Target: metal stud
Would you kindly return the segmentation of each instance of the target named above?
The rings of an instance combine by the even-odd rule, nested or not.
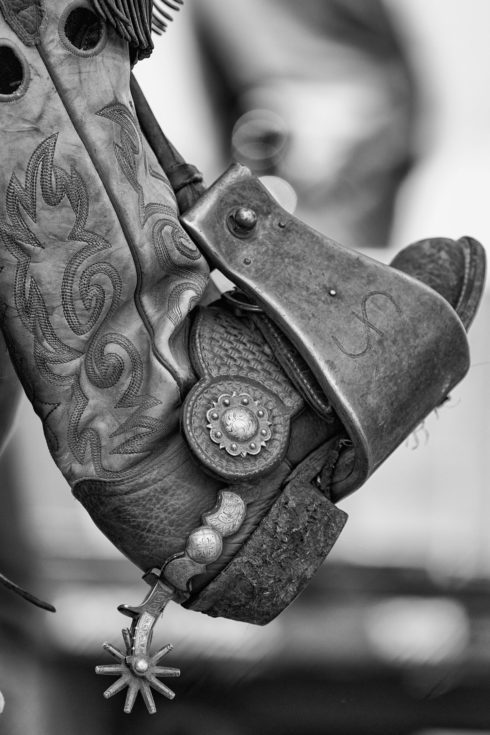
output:
[[[190,534],[187,541],[186,552],[190,559],[201,564],[208,564],[213,562],[221,555],[223,542],[221,536],[217,531],[210,527],[205,526],[201,526]]]
[[[233,217],[235,225],[242,230],[247,231],[253,230],[257,223],[257,213],[252,209],[248,207],[239,207],[234,213]]]

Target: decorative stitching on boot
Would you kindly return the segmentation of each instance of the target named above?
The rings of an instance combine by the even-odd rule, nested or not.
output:
[[[96,114],[109,120],[120,129],[120,141],[114,143],[114,153],[118,164],[122,173],[138,197],[140,225],[144,227],[151,216],[160,215],[159,219],[152,226],[151,239],[158,261],[166,275],[167,308],[166,313],[169,320],[174,326],[181,324],[185,315],[200,299],[208,282],[206,265],[202,255],[175,220],[174,213],[170,207],[159,202],[146,202],[143,187],[138,177],[139,159],[145,155],[141,132],[136,118],[127,107],[119,103],[112,103],[99,110]],[[137,290],[137,302],[139,311],[148,331],[152,334],[151,326]],[[158,351],[158,358],[180,385],[179,379],[169,362]],[[138,256],[129,237],[128,240],[140,283],[141,277]],[[200,260],[203,265],[202,273],[197,269]],[[150,175],[156,175],[150,171]]]
[[[110,241],[87,229],[90,205],[89,191],[81,175],[73,166],[69,172],[54,163],[58,136],[55,132],[38,145],[28,161],[23,184],[13,173],[6,191],[6,218],[0,221],[0,238],[13,261],[13,304],[9,308],[26,331],[26,338],[32,341],[32,356],[44,388],[40,395],[35,395],[29,377],[30,367],[20,365],[14,341],[9,335],[9,323],[4,326],[13,359],[17,363],[26,391],[43,419],[47,420],[45,405],[64,405],[67,419],[67,447],[77,461],[84,464],[88,449],[97,475],[106,478],[119,477],[128,470],[109,469],[103,462],[103,438],[97,425],[87,416],[85,426],[83,422],[89,402],[86,390],[89,385],[103,390],[114,387],[120,380],[120,389],[114,397],[113,409],[124,409],[116,414],[119,420],[108,437],[113,438],[125,434],[125,438],[106,452],[106,456],[121,454],[127,455],[148,453],[153,447],[155,434],[161,430],[161,423],[156,418],[146,415],[146,411],[160,404],[160,400],[144,392],[144,373],[142,359],[135,345],[126,336],[114,331],[103,333],[102,328],[115,313],[121,301],[122,277],[108,261],[90,262],[91,257],[111,248]],[[66,324],[54,321],[47,298],[35,276],[35,269],[46,248],[37,235],[39,212],[44,205],[71,209],[72,223],[66,237],[66,244],[82,243],[65,265],[59,297]],[[84,336],[93,332],[84,352],[74,347],[69,334]],[[53,431],[46,425],[45,430],[51,449],[57,453],[62,450],[53,439]],[[58,387],[54,394],[47,389],[49,385]],[[63,400],[51,400],[51,394]]]

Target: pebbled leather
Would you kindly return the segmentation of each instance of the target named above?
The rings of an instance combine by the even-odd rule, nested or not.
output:
[[[224,487],[223,483],[205,475],[191,456],[189,450],[177,435],[172,442],[173,446],[161,452],[152,465],[135,478],[119,481],[83,480],[74,486],[74,495],[84,506],[100,529],[115,545],[119,550],[144,570],[160,566],[171,556],[183,550],[187,537],[199,524],[201,515],[215,505],[217,488]]]

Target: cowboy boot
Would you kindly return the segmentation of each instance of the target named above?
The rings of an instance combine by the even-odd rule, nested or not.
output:
[[[461,287],[450,288],[450,302],[417,279],[347,250],[311,230],[283,211],[244,166],[233,167],[178,221],[176,198],[165,174],[141,132],[130,91],[130,55],[127,41],[84,0],[68,6],[61,0],[31,5],[29,14],[2,0],[0,55],[5,60],[0,100],[0,142],[4,155],[0,179],[0,225],[2,325],[12,362],[42,423],[51,454],[76,496],[109,539],[142,570],[157,591],[145,608],[124,608],[135,619],[159,613],[170,597],[198,611],[264,624],[277,615],[301,590],[338,537],[347,516],[333,503],[361,485],[464,375],[468,367],[468,345],[457,310],[477,307],[483,280],[483,250],[474,240],[447,242],[440,252],[459,252],[448,272]],[[228,274],[242,290],[207,308],[196,309],[210,278],[208,261]],[[151,664],[127,652],[135,675],[143,676]],[[129,652],[138,644],[134,627],[127,641]]]

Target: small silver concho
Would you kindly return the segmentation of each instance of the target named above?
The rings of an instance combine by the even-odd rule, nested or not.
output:
[[[207,412],[206,417],[208,421],[207,427],[210,431],[210,438],[230,455],[235,456],[257,455],[271,437],[270,423],[267,410],[248,393],[239,393],[234,392],[230,394],[222,394]]]

